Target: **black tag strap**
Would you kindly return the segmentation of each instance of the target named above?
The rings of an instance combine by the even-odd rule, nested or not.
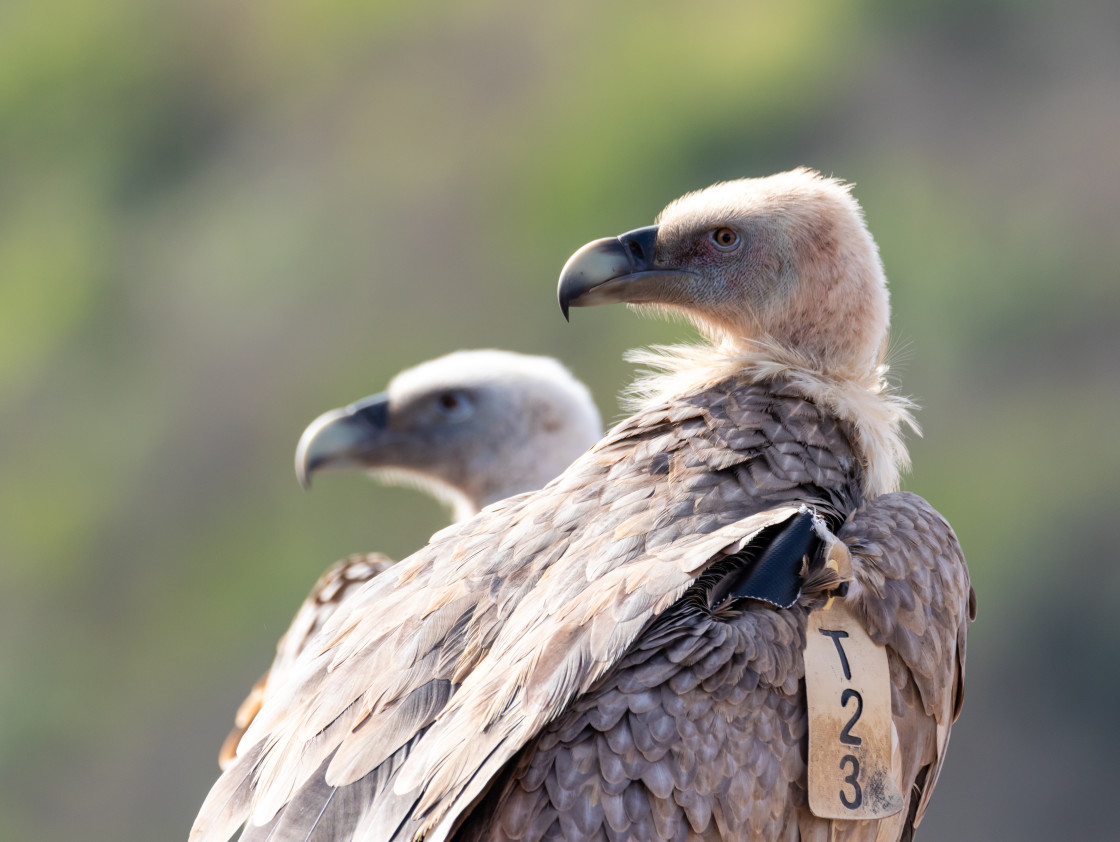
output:
[[[714,605],[737,599],[754,599],[787,610],[795,604],[801,592],[802,583],[801,576],[804,556],[815,554],[820,542],[813,525],[813,513],[805,509],[780,526],[755,562],[747,561],[742,567],[719,582],[710,597]]]

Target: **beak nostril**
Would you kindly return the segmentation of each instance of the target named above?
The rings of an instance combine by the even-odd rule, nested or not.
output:
[[[622,234],[618,238],[631,265],[631,271],[646,271],[651,267],[654,259],[655,246],[657,233],[657,226],[649,226]]]

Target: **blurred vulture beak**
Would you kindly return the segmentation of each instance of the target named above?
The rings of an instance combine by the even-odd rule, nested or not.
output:
[[[694,274],[678,268],[655,266],[653,260],[658,226],[648,226],[613,237],[590,242],[573,254],[562,269],[558,287],[558,299],[563,316],[568,319],[570,307],[587,307],[620,302],[635,303],[654,303],[664,298],[666,287]]]
[[[296,450],[295,469],[298,480],[305,489],[310,487],[311,477],[316,471],[328,467],[340,467],[356,465],[371,465],[387,431],[389,401],[387,393],[379,393],[343,408],[329,411],[315,419],[302,434]]]

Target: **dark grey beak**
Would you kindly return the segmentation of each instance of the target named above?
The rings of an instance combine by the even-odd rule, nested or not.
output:
[[[330,466],[340,467],[345,465],[362,464],[379,444],[387,429],[389,402],[387,393],[380,393],[345,407],[327,412],[315,419],[302,434],[296,450],[295,467],[297,477],[303,488],[309,488],[312,474],[318,470]]]
[[[666,281],[677,280],[692,273],[669,267],[657,267],[653,262],[658,226],[649,226],[625,233],[617,237],[597,240],[585,245],[570,257],[561,272],[558,287],[558,299],[563,316],[568,319],[570,307],[582,307],[621,302],[638,303],[650,303],[658,301]]]

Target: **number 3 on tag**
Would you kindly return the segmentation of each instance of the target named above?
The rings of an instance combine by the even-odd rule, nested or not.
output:
[[[892,774],[890,678],[886,650],[873,642],[841,598],[810,614],[806,632],[805,664],[807,701],[809,713],[809,806],[815,816],[834,819],[878,819],[897,813],[905,803]]]

